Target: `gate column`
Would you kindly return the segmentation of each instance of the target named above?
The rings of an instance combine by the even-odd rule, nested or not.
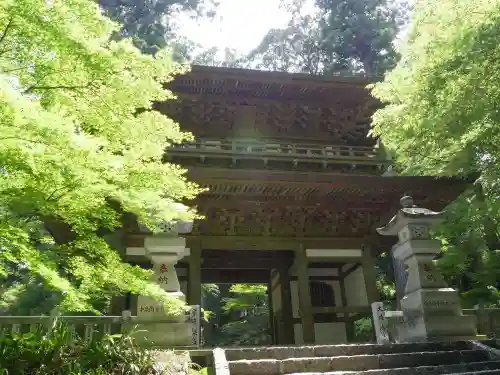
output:
[[[290,264],[284,262],[278,269],[280,287],[281,301],[281,313],[283,332],[283,342],[279,342],[279,344],[294,344],[295,340],[292,302],[290,282],[290,277],[289,272]]]
[[[201,247],[199,241],[195,242],[197,243],[190,244],[189,268],[188,287],[188,293],[187,297],[189,305],[201,305]]]
[[[295,264],[297,273],[298,283],[299,311],[300,315],[303,338],[304,343],[314,343],[315,341],[314,323],[311,300],[310,291],[309,280],[308,261],[306,251],[304,247],[301,244],[295,251]]]

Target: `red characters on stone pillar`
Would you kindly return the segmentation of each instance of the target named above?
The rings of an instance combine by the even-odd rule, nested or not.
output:
[[[160,268],[160,272],[163,273],[167,272],[167,266],[164,264],[162,264]]]

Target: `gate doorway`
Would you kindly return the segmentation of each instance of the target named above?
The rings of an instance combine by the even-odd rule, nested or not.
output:
[[[224,284],[202,284],[202,306],[206,314],[207,321],[204,322],[204,336],[205,346],[238,346],[271,345],[273,334],[270,319],[270,303],[267,284]]]

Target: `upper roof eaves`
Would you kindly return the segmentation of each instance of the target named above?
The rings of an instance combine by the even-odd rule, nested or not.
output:
[[[327,76],[312,75],[305,73],[292,73],[241,68],[218,67],[198,65],[191,65],[191,72],[186,75],[198,75],[211,76],[212,78],[227,79],[243,79],[253,81],[258,81],[290,83],[300,83],[306,85],[309,83],[316,85],[318,84],[328,86],[339,84],[351,86],[365,87],[370,84],[380,80],[383,77],[375,76],[369,76],[362,74],[354,74],[350,75],[342,74]]]

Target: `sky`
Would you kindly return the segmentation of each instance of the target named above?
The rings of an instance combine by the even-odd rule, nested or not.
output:
[[[291,16],[286,10],[280,7],[281,0],[218,0],[217,13],[213,20],[204,19],[198,20],[191,18],[185,14],[177,17],[177,25],[180,25],[179,34],[193,41],[201,46],[201,51],[216,46],[220,51],[220,58],[224,58],[223,50],[227,47],[236,50],[237,54],[246,55],[261,42],[263,38],[271,28],[281,28],[286,26]],[[314,0],[305,0],[302,10],[303,14],[314,13]],[[402,39],[407,31],[405,27],[397,38],[396,43]],[[398,2],[402,0],[394,0]]]
[[[217,9],[217,15],[212,21],[208,20],[197,21],[186,18],[182,18],[179,33],[184,36],[200,44],[205,48],[216,47],[223,49],[227,47],[232,48],[242,54],[246,54],[258,45],[269,29],[276,28],[285,27],[291,17],[284,9],[280,9],[280,0],[219,0],[220,4]]]

